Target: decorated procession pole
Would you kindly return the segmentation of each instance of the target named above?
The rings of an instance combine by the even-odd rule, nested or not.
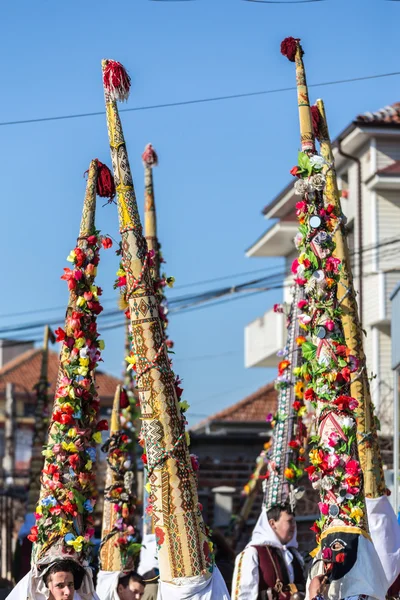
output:
[[[103,518],[102,539],[100,547],[100,571],[115,572],[119,575],[134,570],[140,547],[135,535],[134,519],[136,499],[134,495],[134,470],[132,462],[132,445],[136,442],[124,430],[121,424],[121,394],[127,393],[117,385],[113,404],[110,428],[110,437],[102,448],[107,454],[107,464]],[[99,592],[101,598],[100,588]]]
[[[311,107],[315,134],[320,143],[321,154],[325,161],[324,170],[326,179],[325,190],[325,203],[336,208],[338,217],[341,222],[333,237],[335,245],[334,255],[341,260],[341,266],[337,292],[342,310],[342,325],[348,351],[358,367],[357,371],[351,374],[351,396],[358,401],[357,416],[357,433],[358,449],[363,476],[368,519],[371,536],[385,572],[389,588],[400,574],[400,527],[395,513],[387,497],[387,491],[385,483],[374,409],[371,399],[366,364],[366,358],[363,350],[362,333],[353,283],[349,253],[337,182],[334,160],[323,100],[317,100],[316,106]]]
[[[144,169],[145,197],[144,204],[144,230],[148,251],[153,253],[152,259],[153,263],[151,270],[154,285],[158,287],[160,280],[160,247],[157,234],[157,227],[156,208],[154,195],[153,174],[153,167],[158,165],[158,157],[151,144],[148,144],[145,149],[142,158]],[[144,469],[143,486],[143,537],[145,540],[147,536],[154,534],[154,521],[152,517],[149,501],[149,485],[146,469]]]
[[[349,252],[340,200],[333,155],[323,101],[318,99],[316,106],[311,107],[316,131],[316,136],[320,143],[320,152],[325,161],[323,172],[326,178],[325,187],[325,202],[335,209],[339,222],[332,239],[336,247],[332,254],[340,260],[340,274],[337,286],[337,294],[341,308],[341,319],[346,345],[350,354],[358,365],[358,369],[350,375],[350,386],[351,396],[357,400],[357,436],[359,456],[364,479],[364,490],[366,498],[376,498],[386,494],[386,487],[383,472],[383,468],[377,433],[376,419],[370,393],[370,389],[362,338],[363,333],[361,328],[349,257]]]
[[[290,171],[296,177],[295,192],[301,199],[295,206],[300,228],[295,240],[299,255],[292,265],[297,284],[304,290],[305,303],[298,318],[307,340],[301,345],[304,361],[301,372],[307,384],[305,398],[314,402],[316,410],[317,434],[310,438],[310,466],[307,470],[314,488],[319,490],[321,499],[319,506],[321,514],[313,528],[317,535],[317,551],[316,570],[329,572],[329,599],[361,594],[383,599],[386,590],[385,576],[369,534],[366,510],[364,485],[357,444],[357,419],[358,400],[351,396],[351,374],[358,372],[358,365],[347,346],[342,324],[343,310],[338,292],[338,284],[340,280],[341,260],[335,256],[335,233],[341,222],[337,206],[330,205],[325,194],[324,159],[316,153],[303,59],[303,52],[299,39],[287,38],[281,43],[281,51],[291,62],[295,62],[300,122],[301,150],[298,156],[298,165]]]
[[[151,488],[150,497],[157,541],[161,581],[173,583],[184,583],[200,576],[209,577],[212,565],[205,529],[198,503],[196,482],[188,450],[185,431],[185,421],[179,402],[180,392],[169,360],[159,308],[159,303],[151,276],[151,259],[142,230],[124,138],[116,101],[128,98],[130,83],[127,73],[119,63],[105,59],[102,64],[108,129],[112,160],[116,184],[121,235],[123,264],[126,275],[126,295],[129,305],[132,328],[132,347],[135,361],[137,387],[140,401],[142,423],[142,434],[147,452],[148,477]]]
[[[96,192],[101,197],[113,197],[113,181],[110,171],[96,159],[90,164],[78,241],[67,260],[72,263],[72,268],[65,268],[62,278],[67,282],[70,293],[64,329],[56,329],[56,340],[62,343],[60,358],[60,371],[50,423],[47,444],[43,451],[45,459],[41,480],[40,496],[35,512],[37,521],[28,537],[34,543],[32,555],[33,576],[37,575],[37,568],[52,564],[56,560],[71,559],[83,566],[87,566],[91,553],[91,539],[94,533],[92,512],[96,499],[95,475],[96,445],[101,441],[101,430],[108,427],[106,421],[98,421],[99,409],[99,400],[95,384],[94,373],[104,344],[97,331],[97,316],[102,310],[99,298],[102,290],[95,285],[100,245],[107,247],[107,238],[101,238],[95,227]],[[93,586],[89,574],[88,585]]]

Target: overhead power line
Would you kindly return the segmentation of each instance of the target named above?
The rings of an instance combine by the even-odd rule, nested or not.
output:
[[[119,112],[133,112],[183,106],[228,100],[279,93],[297,90],[294,85],[289,87],[227,95],[182,101],[141,106],[123,109],[119,109]],[[90,112],[37,118],[6,121],[0,122],[0,126],[9,126],[27,124],[83,118],[105,115],[105,111]],[[385,73],[338,80],[308,84],[308,88],[315,87],[320,87],[362,81],[395,76],[400,75],[400,72],[392,72],[390,73]]]

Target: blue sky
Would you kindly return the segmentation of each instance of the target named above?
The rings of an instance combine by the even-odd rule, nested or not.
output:
[[[203,0],[169,3],[142,0],[111,2],[17,1],[3,6],[0,28],[2,67],[0,122],[104,110],[100,63],[102,57],[122,61],[132,76],[132,89],[127,108],[293,86],[295,82],[294,66],[279,54],[280,40],[289,35],[302,38],[309,84],[398,71],[398,30],[400,3],[377,0],[329,0],[312,4],[264,5],[236,0]],[[179,290],[180,285],[278,265],[277,261],[245,258],[244,251],[267,227],[260,210],[289,182],[289,169],[295,164],[299,144],[296,98],[294,91],[261,96],[121,114],[140,208],[143,203],[143,170],[140,157],[146,143],[153,142],[161,163],[154,173],[160,237],[169,275],[175,275],[177,289],[171,296],[218,287],[218,282]],[[110,164],[105,116],[85,118],[0,127],[0,163],[2,167],[2,232],[0,239],[2,262],[2,292],[0,298],[0,328],[12,322],[9,313],[66,305],[67,287],[59,278],[77,235],[85,186],[82,176],[93,157]],[[185,397],[192,406],[190,423],[236,402],[274,378],[274,370],[244,368],[243,327],[281,298],[278,291],[171,317],[170,334],[175,343],[175,369],[184,379]],[[323,96],[333,137],[357,115],[400,100],[400,76],[310,89],[312,99]],[[123,330],[105,331],[104,369],[119,376],[123,358]],[[112,285],[118,261],[113,252],[103,252],[98,280],[104,290],[105,308],[115,307]],[[105,233],[118,236],[117,208],[98,204],[98,227]],[[46,313],[31,314],[20,319],[41,320]],[[236,284],[251,277],[233,277],[224,283]],[[62,310],[47,313],[63,315]]]

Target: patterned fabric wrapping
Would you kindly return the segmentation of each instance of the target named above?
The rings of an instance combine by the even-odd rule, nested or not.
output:
[[[358,401],[357,418],[357,436],[359,457],[364,477],[364,488],[365,496],[369,498],[376,498],[386,494],[386,487],[384,477],[382,460],[379,446],[374,408],[371,399],[369,382],[366,365],[366,360],[363,348],[362,331],[359,319],[357,303],[350,264],[348,245],[343,224],[337,228],[333,237],[335,248],[333,255],[340,259],[341,267],[337,293],[341,303],[342,311],[341,320],[346,343],[350,353],[358,363],[358,369],[352,374],[350,388],[351,396]],[[322,156],[325,160],[324,171],[326,179],[325,190],[326,203],[336,207],[338,215],[342,214],[332,149],[326,118],[323,101],[317,99],[317,105],[320,115],[319,131],[320,151]]]
[[[156,296],[150,270],[150,259],[139,216],[122,128],[112,87],[105,85],[106,116],[117,195],[120,228],[122,239],[122,254],[127,283],[127,296],[131,318],[133,342],[133,352],[136,359],[136,378],[143,423],[142,434],[147,450],[148,475],[151,487],[150,499],[153,509],[153,515],[158,546],[161,579],[167,582],[180,583],[187,578],[203,576],[213,567],[198,501],[196,481],[188,451],[185,432],[185,420],[181,413],[175,381],[166,347],[162,322],[159,311],[159,302]],[[103,83],[111,66],[119,64],[111,61],[103,61]]]

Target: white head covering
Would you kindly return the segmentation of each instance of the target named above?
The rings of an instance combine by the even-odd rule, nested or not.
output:
[[[157,549],[156,538],[155,534],[144,534],[140,554],[140,560],[138,569],[138,573],[142,575],[154,569],[159,570],[159,564],[157,556]]]
[[[6,600],[25,600],[29,597],[29,600],[48,600],[50,593],[44,582],[44,572],[39,573],[37,567],[33,566],[29,572],[21,579],[7,597]],[[84,568],[85,572],[81,587],[74,593],[74,600],[99,600],[97,595],[94,590],[91,570],[88,568]]]
[[[377,552],[386,576],[388,589],[394,582],[400,573],[400,526],[398,522],[394,511],[386,495],[378,498],[366,498],[366,503],[370,533],[372,540]]]
[[[184,579],[192,581],[179,585],[164,582],[160,580],[158,588],[158,593],[157,600],[231,600],[224,580],[218,568],[215,565],[211,577],[207,575]]]
[[[347,598],[354,596],[365,595],[378,600],[385,600],[387,588],[387,582],[385,574],[373,545],[370,540],[359,534],[359,538],[356,562],[349,572],[340,579],[336,581],[332,581],[328,588],[327,597],[330,600],[335,600]],[[323,573],[323,564],[321,560],[315,567],[311,567],[307,583],[306,598],[309,599],[308,591],[310,578]],[[315,558],[317,561],[321,556],[321,549]]]
[[[98,596],[100,600],[115,600],[117,597],[117,591],[118,583],[119,579],[122,574],[118,571],[106,571],[100,570],[97,577],[97,582],[96,591]]]
[[[303,565],[303,561],[301,556],[297,550],[298,546],[297,537],[297,529],[295,532],[291,540],[285,545],[281,543],[269,522],[265,506],[263,506],[259,517],[255,526],[250,540],[246,547],[247,548],[251,546],[264,545],[272,546],[279,549],[281,552],[289,573],[289,577],[292,582],[294,579],[294,572],[292,564],[293,560],[293,553]]]

